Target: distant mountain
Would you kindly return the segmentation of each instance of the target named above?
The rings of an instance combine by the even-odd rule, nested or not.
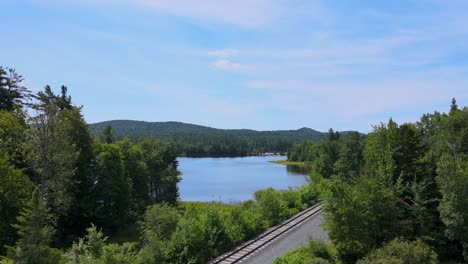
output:
[[[166,122],[151,122],[127,120],[113,120],[90,124],[91,131],[96,135],[100,135],[106,126],[110,125],[118,137],[127,137],[131,138],[150,137],[162,138],[164,139],[187,135],[194,136],[233,136],[237,137],[250,136],[285,136],[295,138],[301,140],[309,139],[312,140],[320,140],[327,134],[305,127],[295,130],[258,131],[257,130],[245,129],[219,129],[198,125],[172,121]]]
[[[326,133],[321,132],[305,127],[295,130],[259,131],[248,129],[220,129],[197,125],[178,122],[152,122],[125,120],[114,120],[90,124],[90,129],[95,135],[100,136],[105,127],[109,125],[113,128],[115,134],[118,139],[126,137],[133,139],[145,137],[150,137],[173,141],[177,143],[180,154],[191,156],[236,156],[253,155],[268,152],[286,152],[289,147],[298,142],[306,140],[312,140],[317,141],[325,138]],[[349,132],[341,132],[345,135]]]

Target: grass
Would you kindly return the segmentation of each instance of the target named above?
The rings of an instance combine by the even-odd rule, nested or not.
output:
[[[186,208],[190,206],[194,207],[195,209],[196,210],[200,212],[205,210],[210,206],[216,206],[220,211],[225,213],[228,212],[232,211],[236,205],[232,204],[227,204],[216,202],[202,202],[182,201],[184,202],[179,202],[178,207],[181,211],[185,211]]]
[[[294,161],[282,160],[275,160],[273,161],[269,161],[272,163],[285,165],[300,166],[306,167],[307,165],[306,166],[305,162]]]

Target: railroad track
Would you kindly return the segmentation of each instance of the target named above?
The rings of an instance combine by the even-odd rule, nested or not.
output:
[[[295,215],[289,219],[282,223],[268,230],[262,234],[258,237],[245,243],[232,251],[221,256],[209,262],[211,264],[220,264],[237,263],[241,262],[254,253],[271,243],[277,238],[295,227],[299,225],[311,216],[315,215],[321,211],[321,203],[320,203]]]

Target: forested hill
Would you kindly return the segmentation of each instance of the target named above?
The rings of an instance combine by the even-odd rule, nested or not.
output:
[[[306,140],[318,141],[326,137],[327,133],[320,132],[309,128],[303,128],[296,130],[260,131],[245,129],[219,129],[196,125],[177,122],[151,122],[124,120],[114,120],[91,124],[90,127],[91,131],[99,137],[107,126],[111,126],[117,140],[126,137],[133,139],[148,137],[153,137],[168,140],[172,140],[177,143],[180,154],[190,156],[236,156],[253,155],[268,152],[285,152],[294,144]],[[347,134],[347,132],[342,132],[342,134]]]

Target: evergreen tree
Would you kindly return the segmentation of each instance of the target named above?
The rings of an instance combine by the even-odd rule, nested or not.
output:
[[[22,171],[15,168],[10,162],[9,156],[2,150],[0,150],[0,254],[4,253],[4,246],[13,244],[17,237],[15,230],[12,226],[16,221],[16,218],[21,210],[28,202],[31,196],[31,192],[33,189],[33,184],[26,175],[24,175]]]
[[[74,178],[78,153],[75,145],[67,131],[71,129],[70,124],[66,118],[51,105],[46,105],[38,116],[31,118],[30,122],[31,126],[29,133],[29,153],[28,160],[36,172],[34,178],[52,211],[58,217],[64,216],[68,211],[71,205],[72,198],[71,189],[76,183]]]
[[[19,238],[14,247],[9,247],[8,257],[12,259],[19,264],[23,263],[26,264],[49,264],[63,263],[63,257],[59,251],[50,247],[55,231],[53,227],[52,217],[41,196],[38,188],[36,188],[33,193],[32,198],[28,206],[24,208],[20,215],[17,219],[19,223],[14,225],[17,230]]]
[[[149,172],[147,164],[145,163],[142,150],[139,145],[133,144],[127,139],[115,143],[119,146],[121,153],[124,166],[125,174],[131,181],[132,185],[132,200],[134,201],[135,211],[139,213],[143,213],[147,207],[151,202],[149,195]]]
[[[458,110],[458,104],[457,106],[456,99],[454,98],[452,98],[452,101],[450,109],[450,113],[452,113]]]
[[[440,216],[446,227],[446,233],[450,239],[458,240],[463,245],[465,261],[468,261],[468,185],[468,160],[467,156],[455,157],[446,154],[443,156],[438,164],[438,172],[437,181],[442,195],[442,199],[439,206]]]
[[[96,158],[97,162],[96,167],[96,183],[93,188],[94,196],[94,216],[99,226],[113,230],[125,225],[129,218],[130,210],[132,206],[131,193],[131,182],[125,173],[121,154],[119,148],[113,144],[103,144],[97,149]]]
[[[113,132],[112,126],[108,125],[103,131],[103,135],[102,135],[104,144],[105,143],[108,144],[114,143],[115,141],[114,130]]]
[[[353,263],[357,260],[363,257],[374,248],[396,237],[403,226],[399,219],[400,211],[397,205],[398,199],[392,192],[379,184],[374,178],[366,177],[361,177],[356,184],[350,184],[338,179],[328,180],[323,183],[322,189],[325,202],[324,207],[325,227],[331,240],[337,248],[339,257],[346,263]]]
[[[15,70],[10,68],[4,68],[0,65],[0,110],[5,110],[10,112],[17,111],[22,111],[22,108],[25,103],[31,96],[30,91],[25,87],[21,85],[24,79],[21,75],[17,74]]]
[[[363,142],[358,132],[350,132],[343,140],[339,149],[339,157],[338,161],[334,165],[334,169],[337,175],[345,178],[355,177],[359,175],[363,161],[362,162],[363,150]]]
[[[177,154],[175,146],[176,145],[164,143],[156,139],[145,138],[140,140],[137,144],[141,149],[144,161],[148,170],[149,180],[149,198],[152,203],[164,201],[173,204],[177,202],[178,192],[177,184],[180,180],[177,170]]]
[[[93,187],[96,180],[93,172],[94,160],[93,139],[79,107],[73,105],[66,86],[61,86],[61,93],[57,96],[47,84],[43,91],[38,92],[36,96],[37,102],[31,107],[37,111],[38,115],[30,119],[31,128],[29,134],[29,161],[35,170],[33,177],[42,189],[51,209],[58,218],[57,228],[58,236],[62,238],[66,235],[80,234],[87,225],[94,220],[94,200]]]
[[[336,141],[340,139],[340,133],[338,131],[334,132],[335,131],[331,128],[330,128],[327,135],[327,140],[332,141]]]
[[[26,124],[23,119],[19,117],[12,113],[8,112],[4,110],[0,110],[0,150],[6,151],[13,164],[18,168],[23,168],[27,165],[24,164],[24,143],[26,139],[25,134],[27,128]]]
[[[77,155],[73,167],[75,168],[73,177],[69,187],[71,201],[71,205],[66,216],[60,219],[58,223],[58,232],[63,232],[66,234],[78,235],[94,220],[93,215],[95,202],[94,197],[93,188],[96,181],[94,170],[96,165],[93,146],[94,142],[93,138],[79,108],[74,107],[70,110],[60,112],[61,119],[68,124],[62,127],[65,137],[70,140],[68,144],[74,146],[74,150]]]

